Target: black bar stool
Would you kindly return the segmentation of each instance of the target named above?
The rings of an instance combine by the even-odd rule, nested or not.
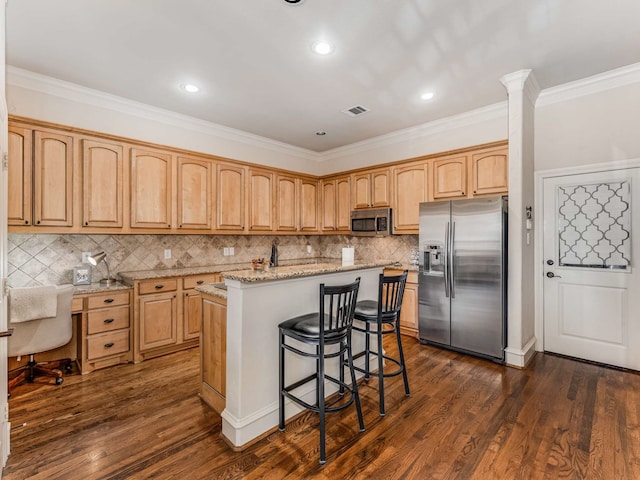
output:
[[[410,395],[409,386],[401,340],[399,325],[401,308],[408,273],[406,269],[401,275],[393,276],[385,276],[381,273],[379,279],[378,300],[363,300],[356,303],[355,319],[364,322],[363,326],[354,322],[353,330],[365,333],[365,351],[358,353],[355,358],[365,355],[365,368],[353,367],[365,375],[365,380],[369,380],[370,376],[377,376],[379,381],[379,398],[380,416],[385,416],[384,395],[384,378],[390,377],[402,374],[404,383],[406,397]],[[383,345],[383,335],[395,334],[397,343],[399,358],[393,358],[384,354]],[[378,367],[377,372],[370,369],[370,354],[376,355],[378,360]],[[392,363],[397,368],[392,371],[384,371],[384,360]],[[377,338],[377,351],[372,349],[370,338],[373,334]],[[375,325],[375,329],[370,328]]]
[[[364,424],[353,364],[351,345],[351,332],[360,281],[360,276],[352,284],[341,286],[330,286],[320,285],[320,296],[319,311],[292,318],[279,324],[279,428],[282,432],[285,427],[284,401],[286,397],[307,409],[320,413],[320,464],[326,463],[325,434],[325,413],[337,411],[347,407],[355,401],[360,431],[364,431]],[[316,359],[316,372],[289,385],[285,385],[285,350],[304,357]],[[339,385],[339,391],[342,396],[346,389],[350,392],[349,397],[338,404],[330,407],[325,404],[325,379]],[[316,381],[316,405],[311,405],[290,392],[295,389],[311,381]],[[338,379],[326,374],[324,361],[329,358],[338,358],[340,373]],[[315,353],[306,352],[286,343],[287,336],[305,344],[315,346]],[[349,367],[351,378],[351,385],[345,384],[343,363]],[[328,352],[324,348],[331,345],[339,345]]]

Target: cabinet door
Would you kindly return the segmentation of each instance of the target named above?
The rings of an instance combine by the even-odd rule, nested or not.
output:
[[[451,157],[433,160],[433,197],[435,200],[459,197],[464,197],[467,192],[467,155]]]
[[[177,203],[178,229],[199,229],[210,230],[212,226],[212,188],[213,166],[212,161],[195,159],[184,157],[177,157]]]
[[[73,192],[73,140],[71,136],[57,134],[46,132],[35,131],[34,168],[34,221],[36,225],[47,226],[72,226],[73,222],[72,214]]]
[[[318,232],[320,227],[319,222],[319,182],[316,180],[302,178],[300,184],[300,194],[299,198],[300,204],[300,230],[304,232]]]
[[[335,231],[337,227],[336,216],[336,183],[334,178],[330,180],[322,180],[321,184],[322,198],[322,231]]]
[[[422,162],[415,164],[394,168],[393,173],[394,194],[393,213],[392,212],[393,219],[394,233],[418,233],[419,225],[419,203],[424,202],[428,200],[428,162]]]
[[[281,231],[296,231],[298,228],[297,215],[298,209],[297,180],[294,176],[281,175],[277,175],[276,180],[276,230]]]
[[[346,176],[335,179],[336,191],[336,230],[347,233],[351,231],[351,223],[350,219],[351,211],[351,190],[350,177]]]
[[[217,183],[216,188],[216,228],[220,230],[244,230],[245,208],[244,198],[245,192],[245,168],[240,166],[218,163],[216,179]]]
[[[123,147],[119,144],[84,139],[82,143],[83,187],[83,226],[96,227],[123,227]]]
[[[371,172],[371,207],[389,207],[391,199],[390,182],[390,169],[384,169]]]
[[[405,289],[400,317],[400,321],[401,333],[405,333],[410,335],[417,336],[418,330],[418,284],[407,282]]]
[[[169,294],[163,294],[143,296],[139,297],[139,350],[143,351],[162,346],[177,344],[177,300],[175,292]]]
[[[33,131],[29,129],[10,126],[8,130],[8,225],[31,225],[32,221],[32,143]]]
[[[491,194],[506,194],[508,191],[508,152],[507,148],[482,152],[472,155],[472,186],[474,195]]]
[[[199,338],[201,328],[202,316],[202,297],[197,291],[193,290],[184,292],[183,313],[183,339],[186,340]]]
[[[248,175],[249,179],[249,231],[272,231],[274,226],[273,217],[274,195],[274,173],[266,170],[249,169]]]
[[[223,302],[215,302],[205,299],[203,303],[203,314],[201,355],[202,361],[201,367],[203,387],[213,389],[215,396],[204,394],[203,397],[209,399],[210,403],[219,414],[224,408],[224,398],[226,394],[226,326],[227,308]]]
[[[172,158],[170,154],[132,149],[131,156],[131,228],[154,228],[167,229],[171,228],[172,196]]]
[[[357,209],[360,208],[371,208],[371,185],[369,173],[360,173],[351,175],[351,181],[353,188],[352,197],[353,195],[353,208]]]

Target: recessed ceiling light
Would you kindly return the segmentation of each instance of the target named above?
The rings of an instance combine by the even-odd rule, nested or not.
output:
[[[433,93],[435,92],[426,92],[422,94],[421,97],[422,100],[429,100],[433,98],[435,94]]]
[[[316,53],[320,55],[327,55],[333,52],[333,46],[330,44],[326,42],[322,41],[317,41],[319,42],[315,42],[312,46],[312,50]]]
[[[326,135],[326,132],[324,131],[318,131],[314,133],[318,136],[322,136]]]
[[[191,84],[183,84],[179,86],[182,87],[180,88],[189,93],[195,93],[199,92],[200,88],[198,86]]]
[[[300,4],[304,1],[302,0],[285,0],[286,3],[294,5],[296,4]]]

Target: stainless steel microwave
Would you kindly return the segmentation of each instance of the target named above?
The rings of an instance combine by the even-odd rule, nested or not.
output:
[[[379,236],[390,235],[392,232],[391,208],[377,209],[356,210],[351,212],[351,234],[355,236]]]

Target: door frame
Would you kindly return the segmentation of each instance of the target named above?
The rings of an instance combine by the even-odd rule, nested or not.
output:
[[[543,285],[544,265],[544,206],[543,197],[544,180],[550,178],[571,175],[595,173],[640,167],[640,158],[626,160],[616,161],[539,171],[534,173],[535,189],[534,234],[535,247],[534,254],[534,269],[535,281],[534,285],[535,303],[535,329],[534,333],[536,338],[535,351],[544,352],[544,289]]]

